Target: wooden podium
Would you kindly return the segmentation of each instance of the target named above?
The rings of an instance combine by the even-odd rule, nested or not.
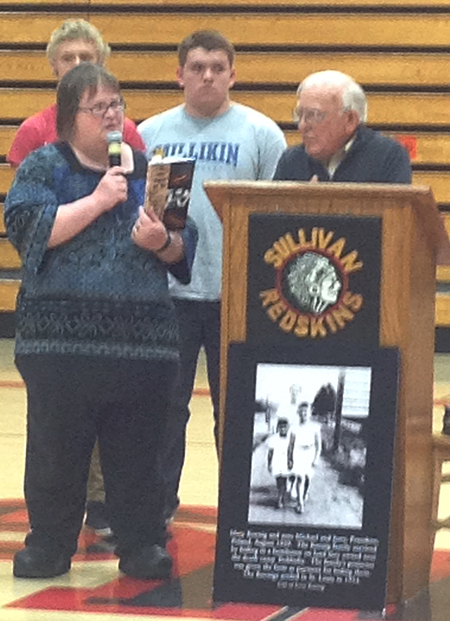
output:
[[[247,272],[248,250],[248,223],[250,214],[280,213],[328,216],[377,216],[381,218],[382,244],[379,345],[383,347],[398,347],[401,353],[400,379],[389,550],[388,587],[388,602],[392,603],[406,600],[428,585],[433,542],[431,522],[432,472],[432,417],[436,263],[445,264],[450,262],[450,244],[431,192],[428,188],[402,185],[276,182],[233,182],[205,182],[206,192],[223,222],[224,245],[223,254],[222,345],[222,381],[221,388],[222,422],[227,378],[227,352],[229,343],[246,341]]]

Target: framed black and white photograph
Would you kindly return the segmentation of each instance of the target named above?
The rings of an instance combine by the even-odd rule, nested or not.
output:
[[[371,384],[371,367],[355,367],[320,365],[267,364],[257,364],[255,391],[255,404],[248,523],[253,524],[286,524],[361,529],[363,520],[363,506],[367,442],[366,436]]]
[[[237,344],[230,345],[219,500],[218,530],[214,582],[214,600],[305,606],[382,610],[385,605],[398,378],[398,351],[394,349],[364,350],[354,346],[331,348],[325,359],[321,352],[305,343],[303,347],[256,346]]]

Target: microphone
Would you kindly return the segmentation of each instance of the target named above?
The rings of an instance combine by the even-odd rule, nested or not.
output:
[[[121,155],[122,133],[119,131],[111,131],[106,135],[108,145],[108,149],[109,167],[117,166],[121,166]]]

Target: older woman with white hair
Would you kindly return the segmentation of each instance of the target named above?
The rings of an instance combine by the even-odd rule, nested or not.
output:
[[[408,154],[404,147],[397,142],[365,126],[367,115],[367,103],[364,91],[352,78],[338,71],[323,71],[309,75],[303,80],[297,91],[297,104],[294,110],[294,119],[298,126],[302,139],[302,144],[287,149],[281,157],[274,176],[274,180],[357,182],[382,183],[411,183],[412,172]]]
[[[189,222],[182,232],[168,231],[154,213],[142,210],[147,164],[143,154],[122,143],[121,166],[109,167],[107,133],[123,130],[125,106],[117,79],[101,66],[86,62],[71,69],[60,81],[57,97],[57,125],[60,141],[32,152],[20,167],[5,203],[5,219],[8,235],[23,259],[23,278],[17,306],[16,364],[27,386],[28,412],[25,494],[31,530],[14,560],[14,576],[22,578],[49,578],[69,571],[83,519],[89,462],[96,437],[99,442],[110,521],[116,537],[120,569],[128,575],[143,579],[170,577],[172,560],[164,548],[163,493],[159,457],[165,431],[169,398],[179,359],[178,326],[174,306],[168,292],[167,274],[169,270],[184,283],[189,282],[197,233]]]
[[[70,19],[66,20],[52,32],[46,51],[48,60],[54,76],[58,81],[72,68],[82,62],[92,62],[103,65],[107,62],[110,52],[110,47],[103,39],[99,31],[89,22],[83,19]],[[7,159],[11,166],[16,167],[33,151],[44,145],[57,141],[56,117],[57,107],[54,103],[25,120],[18,129],[8,154]],[[145,146],[134,123],[128,118],[124,118],[123,140],[135,149],[145,151]]]

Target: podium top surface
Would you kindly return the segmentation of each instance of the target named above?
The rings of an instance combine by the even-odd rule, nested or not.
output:
[[[204,181],[205,190],[221,220],[223,220],[225,206],[238,197],[244,200],[251,197],[265,195],[272,205],[274,197],[284,198],[291,198],[323,201],[364,200],[395,201],[400,205],[411,204],[419,216],[421,225],[437,249],[437,263],[441,265],[450,265],[450,243],[443,223],[443,219],[436,205],[431,189],[426,186],[420,186],[400,184],[337,183],[339,182],[322,183],[283,181],[246,181],[231,180],[227,181]]]

